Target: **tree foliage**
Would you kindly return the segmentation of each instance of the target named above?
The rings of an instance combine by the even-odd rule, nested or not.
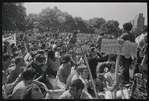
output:
[[[113,35],[118,36],[121,31],[119,27],[119,22],[115,20],[109,20],[101,26],[101,30],[103,31],[108,35],[112,36]]]
[[[3,25],[2,29],[5,30],[19,30],[24,31],[26,26],[26,19],[25,21],[26,13],[26,9],[23,5],[22,3],[3,3],[2,6],[2,27]]]
[[[34,28],[39,28],[39,30],[43,32],[45,31],[49,31],[53,33],[68,32],[72,32],[75,30],[80,30],[81,33],[95,33],[99,34],[101,32],[106,32],[105,34],[113,35],[120,36],[118,35],[121,31],[119,27],[119,22],[115,20],[109,20],[107,21],[103,18],[96,17],[88,20],[85,20],[80,17],[71,17],[73,16],[66,12],[63,12],[56,7],[52,8],[48,7],[37,14],[33,13],[30,13],[27,17],[26,12],[26,10],[22,4],[20,3],[4,3],[3,6],[3,15],[2,13],[3,29],[6,30],[21,30],[19,31],[27,30],[31,30]]]

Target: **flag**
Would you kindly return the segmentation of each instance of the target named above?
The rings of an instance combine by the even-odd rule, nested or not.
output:
[[[3,38],[3,42],[6,41],[8,41],[11,45],[13,42],[16,46],[16,33],[13,33],[15,34],[5,38]]]

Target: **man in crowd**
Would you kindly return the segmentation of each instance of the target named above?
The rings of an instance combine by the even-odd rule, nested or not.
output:
[[[116,80],[115,75],[115,62],[113,61],[110,62],[111,66],[108,67],[109,71],[110,72],[107,72],[104,76],[106,79],[106,86],[107,86],[105,90],[105,99],[124,99],[128,98],[127,99],[129,98],[128,91],[122,89],[122,86],[123,80],[122,76],[119,72],[118,75],[118,79],[119,80],[115,81]],[[116,89],[116,97],[114,98],[114,92]]]
[[[135,42],[135,36],[131,34],[133,33],[130,33],[130,32],[132,28],[132,24],[130,23],[126,23],[124,24],[123,25],[123,33],[120,37],[120,39],[123,39],[124,41],[129,40],[131,42]],[[126,82],[129,82],[129,76],[130,78],[129,73],[129,66],[130,66],[132,61],[132,57],[131,57],[128,59],[123,56],[121,56],[122,64],[122,65],[124,69],[124,70],[123,74]]]
[[[7,80],[8,80],[7,83],[11,83],[14,82],[19,75],[21,71],[20,72],[20,68],[26,65],[24,59],[21,57],[17,57],[15,60],[15,66],[10,68],[8,68],[7,72],[8,70],[10,74],[8,75]]]
[[[31,81],[35,79],[36,71],[36,70],[32,68],[29,68],[23,72],[22,77],[22,81],[19,82],[14,88],[12,94],[12,98],[15,99],[20,99],[21,97],[21,95],[27,85],[29,85],[33,82]]]
[[[71,56],[65,55],[62,60],[62,64],[58,69],[58,70],[56,78],[58,78],[59,82],[61,82],[65,84],[66,84],[67,79],[71,72],[71,66],[70,61],[70,57]]]
[[[46,73],[47,75],[46,68],[47,68],[45,62],[46,58],[42,55],[41,54],[37,54],[34,59],[27,67],[27,68],[31,68],[30,67],[35,69],[37,73],[36,78],[38,80],[46,84],[46,85],[50,90],[52,87],[48,79]]]
[[[87,87],[88,89],[88,83],[89,79],[88,81],[89,75],[89,71],[86,65],[80,65],[82,66],[78,66],[77,71],[79,73],[73,76],[71,81],[76,80],[74,79],[78,79],[82,80],[82,81],[84,85],[85,86],[83,90],[87,92],[88,92]]]
[[[96,47],[92,47],[91,50],[90,55],[87,57],[90,68],[92,75],[93,79],[96,79],[96,68],[98,64],[98,62],[102,62],[105,61],[101,58],[104,58],[99,54],[101,53],[98,53],[96,49],[94,48]]]
[[[84,89],[84,85],[82,81],[83,80],[77,79],[73,81],[72,82],[70,85],[69,90],[65,91],[59,98],[60,99],[93,99],[90,94],[83,90]]]

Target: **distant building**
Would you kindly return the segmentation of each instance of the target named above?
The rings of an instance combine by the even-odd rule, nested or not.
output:
[[[139,13],[139,14],[135,16],[135,19],[130,21],[130,22],[133,26],[133,28],[139,27],[137,28],[142,29],[144,26],[145,17],[143,17],[143,13]]]

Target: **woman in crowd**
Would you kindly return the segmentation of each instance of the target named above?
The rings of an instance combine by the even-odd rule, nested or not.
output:
[[[60,67],[60,60],[59,59],[55,57],[55,52],[52,50],[51,49],[48,53],[47,60],[47,64],[46,62],[48,74],[50,74],[55,77],[56,77],[57,72],[59,67]]]

